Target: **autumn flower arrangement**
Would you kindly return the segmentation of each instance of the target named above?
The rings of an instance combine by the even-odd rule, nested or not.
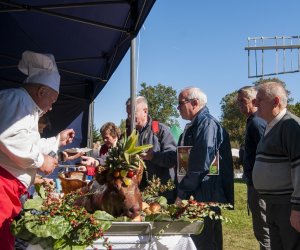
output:
[[[82,250],[89,246],[93,246],[93,242],[99,239],[103,239],[103,244],[108,250],[113,248],[104,234],[111,226],[113,221],[132,221],[126,217],[115,218],[109,214],[103,211],[97,211],[92,214],[88,213],[84,207],[75,206],[75,200],[84,195],[91,195],[90,193],[72,192],[61,197],[60,194],[54,193],[53,187],[40,185],[36,187],[38,195],[33,198],[26,201],[22,212],[18,218],[13,221],[11,228],[14,235],[32,244],[40,244],[43,249],[48,250],[52,249],[56,250],[60,249],[69,250],[73,249]],[[215,213],[213,207],[227,208],[228,205],[212,203],[201,203],[197,202],[192,198],[181,202],[180,206],[174,205],[168,205],[166,198],[159,194],[165,191],[174,189],[174,184],[170,182],[163,186],[158,178],[153,178],[143,193],[143,204],[145,205],[142,212],[143,221],[157,222],[162,221],[170,223],[181,221],[191,223],[204,220],[202,219],[208,216],[213,219],[224,219],[223,217]],[[153,146],[151,145],[136,146],[138,135],[135,130],[130,136],[109,151],[104,167],[109,169],[110,173],[116,178],[121,178],[125,185],[130,185],[132,177],[137,174],[140,167],[146,167],[139,154]]]
[[[36,188],[38,195],[32,199],[27,200],[23,210],[19,217],[13,223],[11,229],[14,235],[32,244],[39,244],[45,249],[84,249],[89,246],[93,245],[93,242],[102,238],[107,249],[111,249],[108,239],[103,236],[104,232],[109,229],[112,223],[116,218],[103,211],[97,211],[93,214],[89,214],[84,207],[75,206],[75,202],[81,195],[93,195],[89,193],[73,192],[61,196],[53,191],[54,187],[38,185]],[[109,151],[105,162],[105,166],[115,178],[122,178],[125,185],[131,185],[131,179],[137,172],[140,167],[145,167],[144,163],[139,154],[153,146],[151,145],[136,146],[138,135],[134,130],[130,136],[125,138]]]
[[[102,211],[97,211],[93,214],[89,214],[85,209],[85,208],[74,205],[74,201],[82,194],[79,192],[73,192],[61,197],[54,193],[51,187],[47,186],[39,186],[38,191],[39,195],[26,201],[24,205],[24,209],[19,217],[21,217],[13,221],[11,228],[14,235],[32,244],[40,244],[43,249],[75,249],[82,250],[91,245],[96,240],[102,237],[104,246],[108,249],[112,249],[107,239],[102,235],[111,225],[112,216]]]
[[[192,195],[189,200],[182,200],[180,204],[174,204],[168,205],[165,197],[159,195],[160,193],[174,188],[174,184],[170,181],[164,185],[160,182],[160,179],[154,177],[146,188],[143,193],[143,201],[150,205],[145,207],[144,211],[146,215],[145,220],[148,221],[185,221],[191,223],[197,221],[202,221],[206,217],[217,220],[223,220],[227,222],[229,219],[222,216],[215,212],[219,209],[229,209],[233,207],[229,204],[224,204],[212,202],[205,203],[196,201]]]

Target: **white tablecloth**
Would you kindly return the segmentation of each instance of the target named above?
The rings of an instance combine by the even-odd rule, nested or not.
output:
[[[191,238],[187,235],[170,235],[166,236],[156,237],[154,235],[149,243],[149,237],[139,236],[109,236],[108,238],[111,244],[113,249],[121,250],[130,249],[136,249],[167,250],[183,250],[181,249],[197,250]],[[101,249],[107,249],[103,247],[102,240],[96,240],[93,246],[100,250]],[[26,250],[44,250],[38,245],[29,245]],[[92,247],[88,247],[87,250],[92,250]]]
[[[108,236],[109,241],[112,245],[112,248],[120,250],[123,249],[136,249],[167,250],[183,250],[181,249],[197,250],[191,238],[187,235],[172,235],[164,236],[166,235],[158,237],[154,236],[150,238],[147,236]],[[94,247],[98,249],[105,249],[102,244],[102,240],[99,240],[94,243]],[[91,250],[94,248],[90,247],[86,250]]]
[[[189,234],[202,225],[201,223],[187,224],[183,222],[170,223],[168,222],[113,222],[111,228],[103,236],[107,237],[112,246],[113,249],[135,249],[168,250],[180,250],[182,249],[197,250]],[[101,239],[94,242],[93,246],[86,248],[88,250],[92,250],[93,248],[102,249],[106,249],[103,245],[103,240]],[[33,246],[26,249],[28,250],[42,250]]]

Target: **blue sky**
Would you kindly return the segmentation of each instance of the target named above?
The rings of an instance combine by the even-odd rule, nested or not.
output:
[[[241,0],[221,1],[204,1],[194,0],[182,1],[174,0],[170,1],[158,0],[153,7],[137,39],[139,54],[138,63],[137,88],[139,92],[141,81],[151,85],[156,85],[160,83],[172,87],[179,92],[183,88],[187,86],[196,86],[202,89],[208,96],[208,107],[213,115],[217,118],[221,116],[220,101],[225,95],[234,91],[245,85],[249,85],[257,79],[248,77],[248,58],[245,49],[248,37],[263,36],[295,36],[300,35],[299,24],[299,18],[300,1],[258,0],[247,1]],[[119,125],[121,120],[126,118],[125,103],[130,94],[130,62],[129,51],[105,87],[95,100],[94,123],[98,129],[106,122],[110,121]],[[300,79],[300,73],[279,75],[278,77],[286,82],[287,87],[295,101],[299,101]],[[185,121],[180,120],[180,124],[184,127]]]

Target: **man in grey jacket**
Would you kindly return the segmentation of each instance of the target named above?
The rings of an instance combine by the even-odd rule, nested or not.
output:
[[[144,153],[142,157],[145,161],[147,169],[144,171],[144,175],[142,181],[140,185],[140,189],[143,190],[147,185],[147,181],[152,179],[153,175],[161,179],[162,184],[166,184],[171,178],[170,170],[174,169],[176,162],[176,144],[174,139],[169,129],[165,124],[159,123],[157,136],[152,129],[152,119],[148,113],[148,103],[145,97],[141,96],[136,97],[135,120],[135,124],[136,128],[139,133],[139,137],[138,142],[139,145],[152,144],[153,148]],[[168,191],[162,194],[162,195],[166,197],[169,203],[173,203],[176,197],[175,198],[176,191],[175,190],[171,191]],[[131,102],[129,98],[126,104],[126,108],[128,116],[129,121],[131,117]]]
[[[300,157],[300,119],[286,110],[288,97],[286,90],[281,83],[269,81],[259,85],[256,99],[256,103],[258,116],[262,117],[267,122],[267,126],[264,135],[258,144],[255,163],[253,170],[253,183],[255,188],[266,203],[266,218],[270,232],[270,241],[272,250],[293,250],[300,249]]]

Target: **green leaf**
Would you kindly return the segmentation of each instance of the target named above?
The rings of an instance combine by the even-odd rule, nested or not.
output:
[[[138,138],[138,134],[136,130],[134,129],[128,138],[129,139],[125,142],[124,147],[125,152],[127,150],[129,150],[135,146],[137,142]]]
[[[42,237],[44,238],[52,236],[55,239],[59,239],[63,237],[64,235],[70,228],[69,222],[65,220],[65,218],[61,216],[53,216],[55,217],[50,217],[48,221],[45,222],[45,224],[37,224],[36,221],[31,221],[27,222],[25,226],[30,232],[34,234],[38,237]]]
[[[130,165],[130,157],[128,153],[126,152],[124,152],[124,157],[128,165],[129,163]]]
[[[114,217],[108,213],[104,211],[98,210],[93,214],[93,215],[95,219],[102,221],[102,220],[105,221],[114,221],[115,219],[115,217]]]
[[[164,196],[157,196],[159,197],[155,198],[155,201],[159,203],[161,206],[165,208],[168,207],[167,200]]]
[[[28,231],[25,226],[24,221],[25,221],[25,217],[22,217],[21,219],[17,221],[15,219],[12,223],[10,228],[13,235],[17,236],[17,237],[27,241],[29,241],[35,237],[35,235]]]
[[[46,194],[44,186],[40,184],[36,184],[35,187],[35,189],[38,194],[41,198],[46,199]]]
[[[122,216],[115,218],[115,221],[120,222],[131,222],[132,221],[129,217],[125,216]]]
[[[70,239],[63,237],[65,238],[60,239],[56,241],[53,247],[53,250],[85,250],[87,246],[85,245],[78,245],[70,241]]]
[[[173,221],[173,220],[169,215],[160,213],[156,213],[158,214],[154,214],[148,215],[146,216],[145,221]]]
[[[42,210],[43,204],[43,198],[42,198],[38,196],[37,196],[32,199],[27,199],[27,200],[24,204],[24,209],[26,210],[30,210],[34,209],[40,211]]]
[[[131,155],[136,154],[149,149],[153,147],[153,145],[151,144],[145,144],[147,145],[136,146],[138,147],[133,147],[125,151],[127,153]]]
[[[103,231],[104,232],[105,232],[112,226],[112,222],[110,221],[98,221],[100,224],[100,226]]]

